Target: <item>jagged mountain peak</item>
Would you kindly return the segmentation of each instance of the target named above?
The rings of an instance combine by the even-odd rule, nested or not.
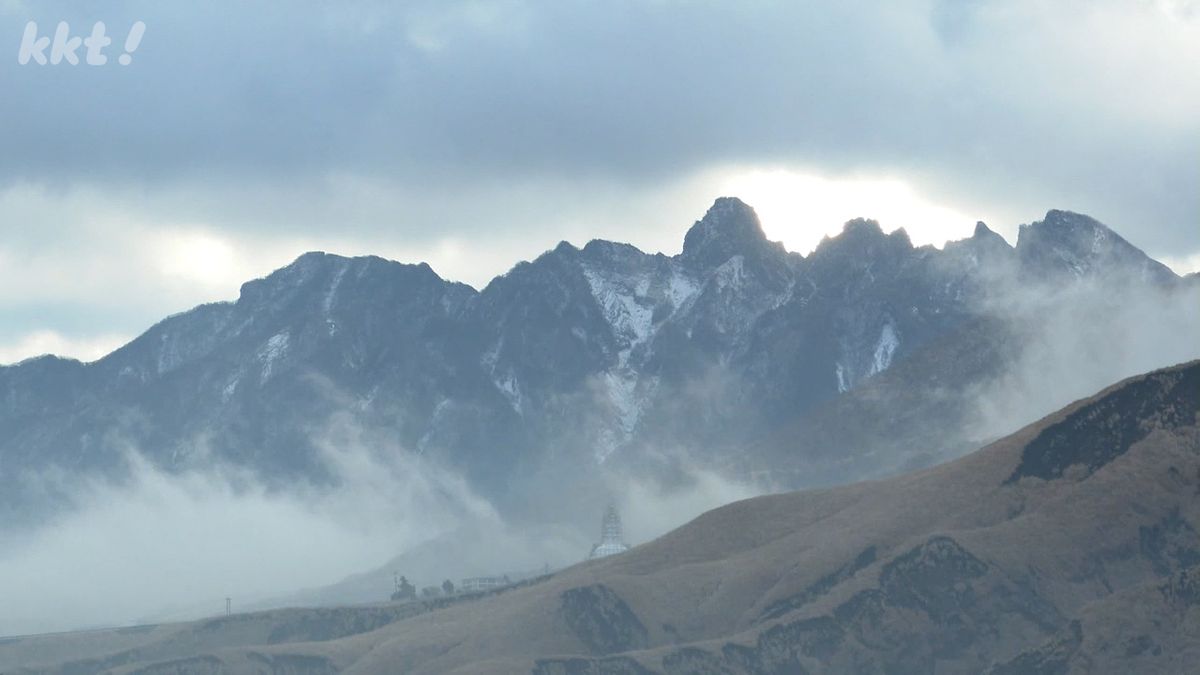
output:
[[[588,242],[581,251],[590,258],[615,260],[627,257],[639,257],[645,255],[643,251],[631,244],[598,239],[593,239]]]
[[[860,217],[846,221],[843,226],[842,235],[854,237],[869,237],[878,238],[883,236],[884,234],[879,222],[873,219]]]
[[[1094,228],[1099,227],[1111,231],[1104,225],[1095,219],[1087,215],[1063,209],[1049,209],[1046,214],[1041,224],[1047,227],[1055,226],[1066,227],[1085,227]]]
[[[948,252],[957,252],[966,253],[975,264],[985,258],[1008,259],[1014,250],[1003,237],[989,228],[983,221],[977,221],[972,236],[961,240],[947,242],[944,249]]]
[[[489,306],[498,303],[502,304],[519,299],[520,304],[538,299],[555,298],[554,304],[568,303],[582,297],[587,288],[581,265],[583,251],[565,240],[559,242],[554,248],[544,252],[532,260],[519,262],[507,272],[492,279],[482,291],[481,295]]]
[[[905,228],[900,227],[887,235],[889,240],[890,241],[895,242],[902,247],[908,249],[913,248],[912,241]]]
[[[576,259],[581,250],[566,240],[562,240],[553,248],[545,251],[531,261],[523,261],[517,264],[510,272],[530,266],[537,268],[561,264],[564,261],[572,261]]]
[[[372,255],[350,257],[318,251],[312,251],[303,254],[290,264],[275,271],[264,277],[246,282],[242,285],[238,302],[255,304],[277,300],[306,292],[329,292],[334,290],[347,278],[366,280],[375,275],[382,277],[399,276],[410,282],[423,286],[433,284],[440,285],[448,283],[425,262],[411,264],[399,262]]]
[[[512,265],[512,269],[488,282],[487,288],[496,286],[498,282],[508,279],[515,279],[530,274],[535,274],[535,270],[558,269],[566,267],[573,268],[580,252],[570,241],[563,240],[551,249],[543,252],[531,261],[522,261]]]
[[[681,258],[687,263],[706,268],[715,268],[736,255],[758,256],[767,250],[783,251],[782,245],[767,240],[758,217],[752,207],[735,197],[721,197],[716,200],[701,220],[696,222],[686,234]]]
[[[1178,279],[1166,266],[1155,261],[1104,224],[1091,217],[1070,211],[1053,209],[1048,211],[1043,220],[1020,226],[1016,247],[1018,257],[1029,272],[1039,276],[1066,273],[1079,277],[1088,276],[1100,270],[1123,270],[1158,283],[1169,283]]]
[[[1094,240],[1101,241],[1111,237],[1124,242],[1115,232],[1092,217],[1067,210],[1050,209],[1042,220],[1019,226],[1017,248],[1047,241],[1064,244],[1077,245],[1084,243],[1091,244]]]
[[[907,233],[903,228],[899,228],[890,233],[885,234],[877,220],[865,218],[855,218],[846,222],[843,226],[842,232],[835,236],[825,236],[808,260],[817,260],[834,258],[854,264],[866,264],[880,254],[901,255],[913,251],[913,246]]]
[[[564,254],[574,254],[580,250],[569,242],[565,240],[561,240],[556,246],[551,253]]]
[[[96,364],[32,363],[0,370],[0,420],[16,430],[0,447],[19,454],[25,466],[77,456],[132,414],[148,422],[135,440],[163,447],[163,461],[173,461],[166,443],[211,426],[224,434],[215,453],[265,470],[291,466],[303,472],[314,450],[294,436],[318,406],[305,377],[323,377],[363,402],[365,414],[403,413],[387,420],[409,444],[484,468],[471,478],[485,490],[502,491],[516,460],[481,464],[466,460],[490,446],[592,458],[620,449],[629,457],[665,437],[703,444],[718,436],[729,448],[863,383],[977,317],[983,292],[1006,292],[987,271],[1006,282],[1017,258],[1004,239],[980,224],[968,239],[916,252],[902,229],[887,235],[875,220],[853,219],[805,260],[767,240],[753,210],[738,199],[723,198],[691,229],[682,255],[647,254],[628,244],[595,240],[580,249],[566,242],[494,279],[482,292],[443,280],[428,266],[310,251],[276,272],[246,284],[238,301],[205,305],[166,319]],[[721,415],[698,420],[681,412],[710,405],[712,388],[690,384],[712,372],[712,363],[734,374],[714,387],[739,401]],[[237,409],[250,400],[260,433],[251,437]],[[1032,239],[1041,225],[1027,227],[1025,246],[1041,251]],[[1099,278],[1112,260],[1102,257],[1091,268]],[[565,435],[575,439],[569,451],[556,448]],[[837,468],[828,476],[848,476],[851,469]],[[1050,226],[1067,215],[1051,211]],[[245,447],[262,448],[261,455],[248,456]]]

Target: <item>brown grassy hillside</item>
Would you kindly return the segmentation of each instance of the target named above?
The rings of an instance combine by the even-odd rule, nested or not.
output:
[[[829,672],[889,673],[1186,672],[1200,651],[1200,361],[1123,381],[958,461],[894,478],[833,489],[761,497],[724,506],[625,554],[576,566],[539,582],[488,597],[400,611],[393,606],[248,615],[223,626],[205,622],[153,628],[135,636],[116,631],[21,640],[0,645],[0,671],[25,661],[37,672],[207,673],[230,672],[311,673],[784,673]]]

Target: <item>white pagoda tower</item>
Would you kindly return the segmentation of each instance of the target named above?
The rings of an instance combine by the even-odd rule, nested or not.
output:
[[[630,548],[622,541],[622,526],[619,514],[614,506],[610,504],[603,518],[600,542],[594,545],[588,559],[594,559],[622,553]]]

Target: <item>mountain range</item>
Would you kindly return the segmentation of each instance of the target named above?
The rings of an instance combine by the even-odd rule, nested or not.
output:
[[[337,424],[357,427],[465,477],[473,489],[508,512],[521,512],[537,487],[572,483],[594,471],[636,472],[669,480],[684,466],[699,465],[780,489],[835,484],[932,464],[963,453],[996,429],[975,428],[979,390],[1007,373],[1040,338],[1016,317],[1060,312],[1061,305],[1029,303],[1062,288],[1112,287],[1163,296],[1196,290],[1195,279],[1179,277],[1088,216],[1057,210],[1021,229],[1014,247],[980,222],[970,238],[943,247],[913,246],[903,229],[886,234],[874,220],[852,220],[805,257],[767,240],[752,208],[735,198],[721,198],[688,230],[679,255],[647,254],[627,244],[593,240],[580,249],[565,242],[498,277],[481,290],[442,279],[428,266],[310,252],[264,278],[245,283],[236,301],[208,304],[165,319],[113,353],[91,364],[47,355],[0,369],[0,499],[13,520],[32,519],[66,501],[70,489],[38,477],[87,475],[118,479],[128,471],[130,449],[167,472],[223,463],[246,469],[269,486],[337,481],[320,450]]]

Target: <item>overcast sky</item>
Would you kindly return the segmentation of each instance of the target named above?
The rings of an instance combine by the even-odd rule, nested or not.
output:
[[[919,244],[966,236],[980,218],[1013,241],[1017,226],[1055,207],[1090,213],[1178,271],[1200,269],[1200,4],[1183,0],[973,0],[785,2],[520,2],[76,2],[0,0],[0,124],[0,364],[50,350],[91,360],[167,315],[206,301],[236,298],[238,286],[312,249],[430,262],[441,275],[481,287],[489,278],[563,240],[620,239],[648,250],[678,252],[685,229],[721,194],[739,195],[758,208],[769,234],[802,253],[851,216],[877,217],[886,229],[904,226]],[[106,66],[18,64],[17,54],[30,20],[48,37],[62,20],[80,37],[102,20],[112,41]],[[135,21],[146,23],[145,36],[126,67],[116,63]]]

